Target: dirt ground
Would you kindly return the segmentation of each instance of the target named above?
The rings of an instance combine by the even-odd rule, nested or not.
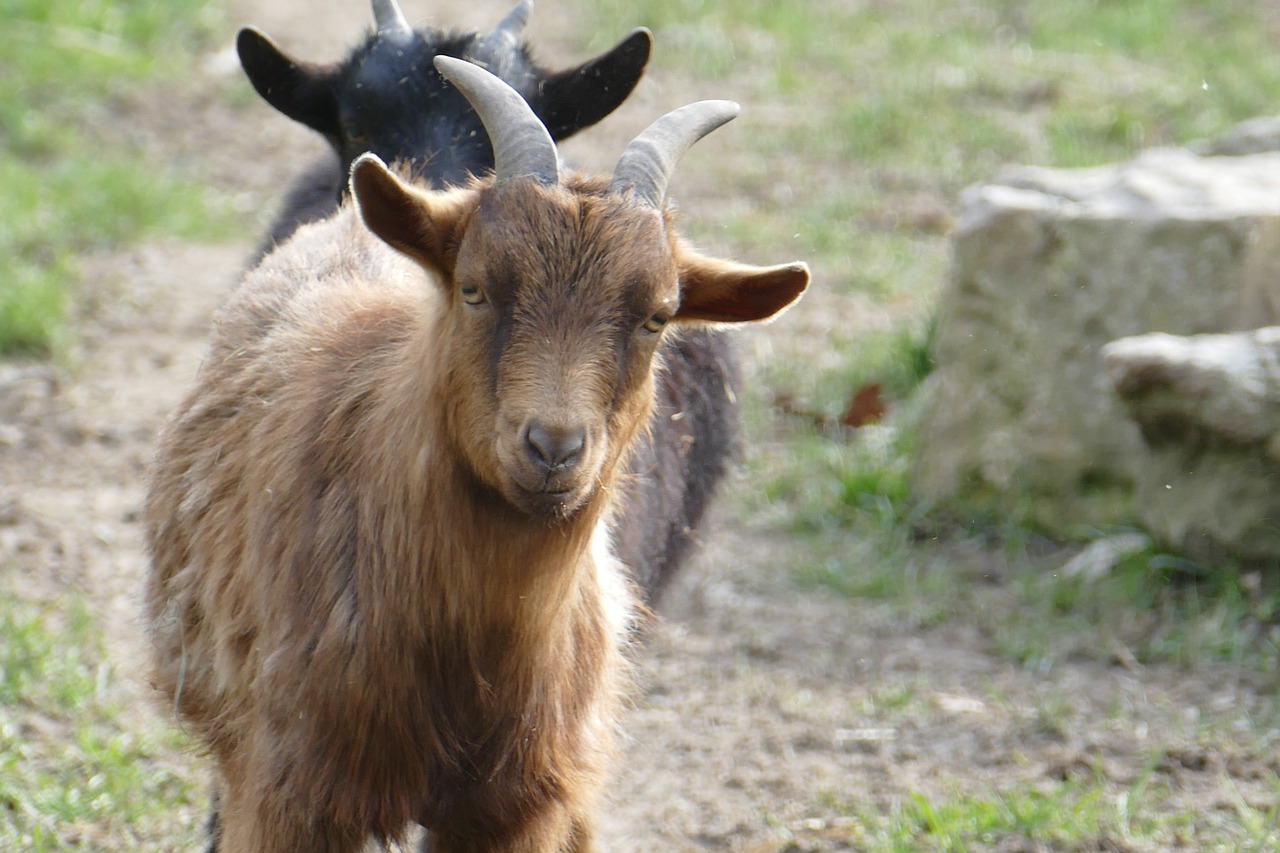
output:
[[[847,807],[885,813],[917,792],[932,797],[1054,787],[1071,778],[1102,779],[1118,796],[1150,772],[1169,785],[1171,807],[1192,807],[1207,820],[1231,820],[1241,801],[1264,809],[1273,798],[1276,763],[1257,743],[1275,739],[1256,722],[1271,715],[1271,701],[1251,676],[1229,668],[1189,671],[1068,659],[1044,676],[995,655],[986,626],[968,619],[928,629],[903,620],[889,607],[795,586],[788,570],[800,546],[722,507],[708,526],[700,555],[673,591],[640,659],[641,690],[626,721],[626,742],[601,819],[602,849],[622,851],[858,850],[859,830]],[[0,365],[0,565],[16,566],[21,594],[55,600],[68,588],[81,588],[103,615],[114,664],[138,698],[147,695],[136,604],[145,566],[137,520],[155,431],[195,372],[212,309],[232,284],[253,247],[249,241],[229,244],[161,242],[86,259],[84,331],[69,370],[22,364]],[[284,184],[322,144],[251,97],[226,99],[227,81],[239,73],[229,50],[204,59],[201,83],[164,101],[145,93],[121,105],[156,158],[190,169],[210,186],[233,197],[256,235]],[[300,57],[335,59],[367,22],[367,7],[350,0],[282,0],[266,8],[232,0],[232,22],[257,24]],[[631,103],[568,153],[592,165],[591,144],[610,154],[664,107],[705,94],[655,66]],[[556,64],[583,57],[580,47],[558,35],[572,30],[554,0],[541,0],[529,32],[541,55]],[[507,10],[507,0],[474,0],[440,23],[487,28]],[[825,304],[816,298],[761,334],[785,337],[817,319]],[[424,20],[420,2],[404,0],[411,21]],[[1104,849],[1150,849],[1116,839]],[[191,846],[200,832],[198,815],[191,815]]]

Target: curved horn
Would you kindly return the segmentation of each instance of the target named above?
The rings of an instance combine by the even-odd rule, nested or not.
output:
[[[558,181],[558,154],[552,137],[527,103],[513,88],[492,74],[466,61],[442,55],[434,59],[435,68],[461,91],[479,115],[491,140],[494,152],[496,181],[500,183],[519,177],[533,177],[546,185]]]
[[[661,207],[665,199],[667,184],[678,160],[695,142],[739,115],[739,105],[730,101],[710,100],[693,103],[668,113],[653,123],[630,143],[618,160],[610,187],[611,192],[619,192],[631,187],[640,198],[653,207]]]
[[[413,31],[395,0],[372,0],[372,7],[377,35],[393,40],[403,40],[412,36]]]
[[[513,47],[518,43],[520,35],[526,26],[533,9],[534,4],[533,0],[521,0],[482,40],[487,43],[506,42],[509,46]]]

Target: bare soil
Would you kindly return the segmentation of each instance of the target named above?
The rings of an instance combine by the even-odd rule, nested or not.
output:
[[[949,620],[933,628],[903,619],[892,607],[796,586],[791,570],[805,547],[723,502],[706,530],[700,554],[667,598],[661,620],[640,652],[640,689],[626,721],[625,745],[601,819],[602,849],[625,851],[859,850],[860,829],[848,808],[884,814],[916,793],[934,797],[1056,787],[1066,778],[1100,779],[1118,797],[1149,773],[1170,787],[1169,808],[1190,808],[1206,821],[1230,820],[1241,802],[1264,808],[1273,800],[1277,768],[1258,720],[1273,718],[1271,698],[1253,676],[1230,667],[1184,670],[1089,660],[1065,660],[1046,674],[1016,666],[995,653],[990,632],[980,619]],[[239,84],[233,53],[204,57],[199,82],[181,91],[141,92],[120,105],[158,163],[187,168],[244,210],[248,238],[228,244],[159,242],[85,259],[81,340],[67,370],[36,364],[0,364],[0,563],[13,573],[3,585],[25,596],[58,603],[70,589],[83,593],[102,616],[111,655],[141,715],[151,715],[137,602],[145,563],[137,520],[154,436],[199,364],[210,314],[240,272],[283,186],[323,144],[253,98],[225,96]],[[281,0],[267,7],[231,0],[232,21],[257,24],[297,56],[334,59],[366,24],[368,9],[355,0]],[[623,142],[666,107],[709,93],[655,65],[632,102],[567,152],[590,166],[607,166]],[[558,65],[585,56],[564,10],[544,0],[529,31],[543,57]],[[829,303],[815,297],[760,334],[779,351],[794,351],[796,330],[821,328]],[[474,0],[435,21],[453,26],[487,28],[507,10],[507,0]],[[202,825],[193,812],[187,842],[157,839],[157,846],[196,847]],[[421,3],[404,0],[410,20],[423,20]],[[200,757],[175,756],[199,776]],[[1149,849],[1117,839],[1104,849]],[[1003,602],[997,582],[990,593],[993,608]],[[682,192],[696,197],[696,177]]]

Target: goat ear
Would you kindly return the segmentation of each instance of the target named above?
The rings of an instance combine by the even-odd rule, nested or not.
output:
[[[540,94],[531,105],[555,140],[564,139],[599,121],[616,109],[632,92],[646,68],[652,48],[652,36],[649,30],[639,27],[607,52],[577,67],[552,74],[545,78],[539,87]]]
[[[808,287],[810,276],[808,266],[801,262],[768,267],[758,267],[705,256],[681,245],[677,254],[681,291],[681,303],[676,315],[677,320],[723,323],[755,322],[772,318],[798,300]]]
[[[333,71],[327,67],[294,60],[285,53],[266,35],[250,26],[239,30],[236,42],[237,52],[243,69],[259,95],[278,111],[330,138],[335,138],[340,132],[336,99],[331,86]]]
[[[468,191],[435,192],[418,189],[396,177],[376,155],[366,153],[353,163],[351,175],[351,192],[357,203],[364,223],[380,239],[425,267],[447,278],[451,277],[456,263],[458,245],[470,211],[474,207],[473,194]]]

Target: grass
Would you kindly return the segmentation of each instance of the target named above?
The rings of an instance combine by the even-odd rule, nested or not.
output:
[[[899,807],[885,815],[846,806],[843,810],[856,818],[849,827],[849,840],[868,853],[921,853],[928,850],[955,853],[984,850],[1028,849],[1043,850],[1114,850],[1193,849],[1203,851],[1268,851],[1280,844],[1280,810],[1276,806],[1251,804],[1238,795],[1229,803],[1210,810],[1178,803],[1172,786],[1152,772],[1162,756],[1156,755],[1140,777],[1117,794],[1101,778],[1074,778],[1050,787],[976,793],[957,792],[932,796],[913,794]]]
[[[992,848],[1015,841],[1043,846],[1039,849],[1071,849],[1082,839],[1094,839],[1117,846],[1154,841],[1161,836],[1187,838],[1184,814],[1168,822],[1174,825],[1131,818],[1132,809],[1151,793],[1140,783],[1120,798],[1109,798],[1104,787],[1095,784],[1070,781],[1047,791],[1027,790],[982,795],[964,794],[933,798],[916,793],[888,819],[864,814],[865,849],[872,851],[965,851]]]
[[[1203,567],[1148,547],[1123,557],[1097,578],[1070,576],[1059,571],[1021,572],[1015,579],[1017,614],[998,621],[993,631],[994,646],[1003,656],[1036,669],[1049,671],[1056,661],[1083,653],[1105,661],[1121,657],[1123,663],[1169,664],[1191,670],[1200,665],[1216,663],[1244,666],[1260,673],[1273,673],[1280,654],[1280,627],[1276,627],[1279,601],[1276,591],[1263,590],[1260,575],[1230,566]]]
[[[187,751],[183,740],[166,727],[151,728],[131,704],[127,690],[105,659],[100,626],[81,601],[73,599],[45,608],[0,593],[0,849],[34,851],[154,849],[153,840],[203,807],[203,789],[192,786],[171,757]]]
[[[129,126],[124,101],[132,88],[161,81],[174,85],[204,42],[216,14],[205,0],[142,0],[123,4],[96,0],[7,0],[3,4],[6,46],[0,58],[0,78],[11,82],[0,89],[0,182],[5,188],[5,203],[0,209],[0,354],[25,353],[48,357],[67,338],[66,316],[76,297],[77,255],[159,233],[193,236],[225,229],[226,216],[211,208],[204,192],[146,159]]]
[[[931,781],[929,793],[912,792],[890,808],[869,809],[865,804],[842,803],[836,797],[824,796],[825,805],[841,818],[820,823],[820,838],[838,845],[805,846],[805,827],[791,835],[785,850],[854,849],[868,853],[963,853],[998,850],[1128,850],[1270,851],[1280,842],[1280,810],[1269,798],[1280,792],[1280,785],[1252,801],[1227,783],[1228,796],[1211,806],[1182,792],[1174,771],[1182,757],[1157,750],[1146,755],[1140,772],[1119,787],[1107,779],[1103,761],[1073,769],[1059,782],[1013,785],[1005,789],[975,790],[963,780],[936,779]]]

